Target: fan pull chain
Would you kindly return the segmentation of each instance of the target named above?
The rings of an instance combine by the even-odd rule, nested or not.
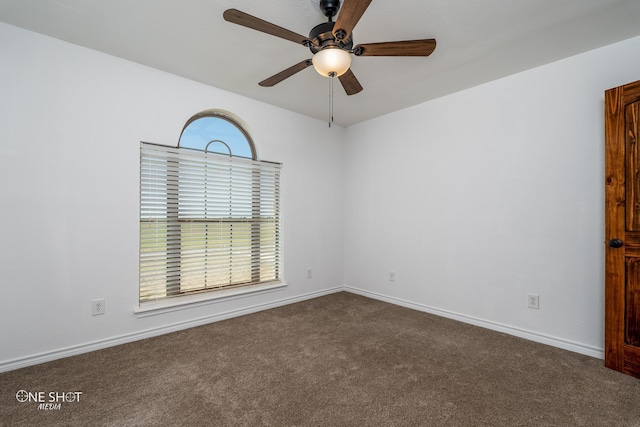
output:
[[[336,74],[337,73],[333,72],[329,74],[330,80],[330,87],[329,102],[330,100],[329,111],[330,116],[329,127],[330,127],[334,120],[334,82]]]

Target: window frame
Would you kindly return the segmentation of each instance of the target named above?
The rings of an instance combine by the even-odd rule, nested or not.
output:
[[[201,289],[170,291],[169,280],[165,278],[166,290],[166,295],[152,300],[143,300],[142,293],[142,277],[140,283],[138,295],[138,307],[135,311],[136,315],[140,317],[167,312],[208,303],[222,299],[241,297],[255,293],[270,292],[288,285],[282,278],[282,239],[280,231],[280,206],[279,171],[277,175],[278,188],[275,196],[278,204],[274,246],[276,260],[274,264],[274,279],[269,281],[261,282],[261,246],[264,242],[261,229],[262,225],[260,202],[261,186],[254,183],[261,182],[260,169],[251,171],[252,177],[250,229],[250,249],[251,280],[243,284],[234,284],[231,280],[226,284],[219,287],[207,287],[205,283]],[[258,161],[256,147],[249,133],[239,122],[228,115],[219,111],[208,110],[194,115],[185,124],[180,134],[181,139],[184,132],[193,122],[206,117],[212,117],[228,121],[240,131],[245,138],[250,148],[252,158],[241,156],[234,156],[230,149],[229,157],[267,164],[271,162]],[[218,156],[225,156],[218,152],[208,152],[188,147],[180,147],[180,142],[175,150],[186,150],[203,151],[205,155]],[[144,220],[142,216],[142,182],[141,185],[141,204],[140,221],[141,227]],[[179,224],[181,220],[176,208],[174,221]],[[182,226],[178,227],[178,239],[182,239],[183,235]],[[169,215],[170,196],[167,194],[167,203],[166,214]],[[225,142],[214,138],[207,145],[213,142],[221,142],[229,148]],[[233,222],[234,218],[230,216],[222,222]],[[142,255],[142,228],[140,234],[141,255]],[[166,183],[168,188],[170,179],[167,172]],[[231,254],[229,260],[231,270],[233,261]],[[176,258],[181,260],[184,256],[180,253]],[[141,257],[139,270],[142,271],[142,257]],[[259,269],[253,269],[256,262]],[[181,243],[177,250],[181,253]],[[167,215],[167,223],[171,221]],[[206,222],[206,217],[201,219]],[[169,248],[165,252],[169,254]],[[181,272],[181,266],[177,268]]]

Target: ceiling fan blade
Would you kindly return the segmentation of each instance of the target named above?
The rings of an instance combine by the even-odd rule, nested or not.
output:
[[[224,19],[229,22],[237,24],[252,29],[259,31],[301,44],[306,45],[312,42],[306,37],[253,16],[235,9],[228,9],[223,14]]]
[[[375,43],[363,44],[358,45],[353,48],[353,53],[358,56],[429,56],[436,48],[436,39],[424,39],[422,40],[417,40]]]
[[[352,31],[368,7],[372,0],[344,0],[334,26],[333,33],[337,40],[346,40],[350,38]]]
[[[271,87],[291,76],[303,70],[312,65],[311,59],[307,59],[284,70],[260,82],[259,85],[265,87]]]
[[[339,79],[347,95],[353,95],[363,90],[363,88],[353,73],[350,68],[347,72],[340,76],[339,75]]]

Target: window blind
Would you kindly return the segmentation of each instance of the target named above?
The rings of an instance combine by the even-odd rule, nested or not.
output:
[[[141,303],[206,291],[280,281],[280,215],[279,210],[280,164],[227,156],[188,149],[141,143],[140,160],[140,297]]]

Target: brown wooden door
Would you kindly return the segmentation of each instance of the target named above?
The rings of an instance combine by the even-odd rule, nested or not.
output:
[[[605,366],[630,375],[640,378],[640,141],[638,140],[640,127],[640,81],[605,91],[605,256]]]

